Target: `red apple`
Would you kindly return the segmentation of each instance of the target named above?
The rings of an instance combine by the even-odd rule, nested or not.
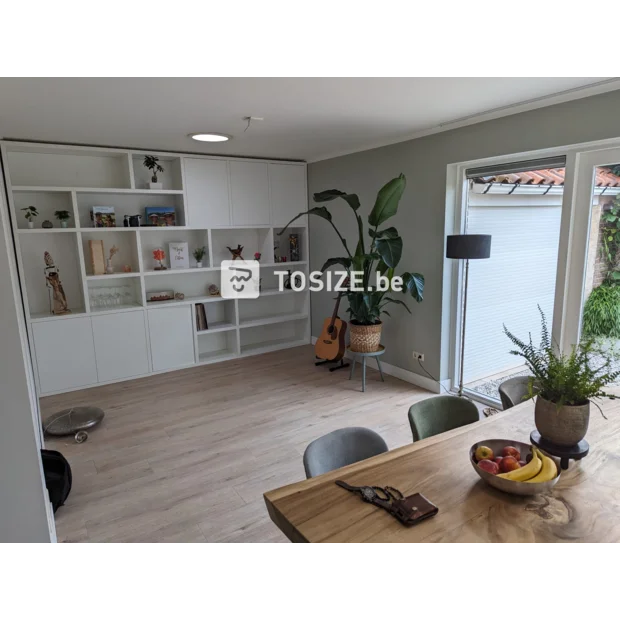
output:
[[[478,466],[485,471],[491,474],[495,475],[499,473],[499,468],[497,464],[493,461],[486,459],[484,459],[478,462]]]
[[[511,456],[507,456],[502,459],[501,465],[501,469],[502,473],[507,473],[514,470],[520,468],[518,460]]]
[[[503,457],[499,456],[493,459],[496,464],[501,468],[501,462],[503,459]]]
[[[494,456],[493,451],[489,447],[485,446],[479,446],[475,452],[475,457],[476,461],[480,461],[485,459],[488,460],[493,460]]]
[[[521,458],[520,451],[516,448],[512,446],[505,446],[502,451],[502,456],[507,457],[505,456],[510,456],[515,458],[518,462]]]

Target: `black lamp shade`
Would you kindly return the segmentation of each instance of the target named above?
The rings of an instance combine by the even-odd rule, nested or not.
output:
[[[453,259],[486,259],[490,257],[491,243],[491,235],[467,234],[462,235],[451,235],[447,236],[447,240],[446,257]]]

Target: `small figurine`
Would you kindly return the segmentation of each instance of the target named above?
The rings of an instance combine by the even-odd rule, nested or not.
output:
[[[62,315],[72,312],[68,307],[66,296],[59,276],[59,272],[55,265],[50,253],[46,251],[44,255],[45,266],[44,270],[47,286],[50,292],[50,313],[56,315]]]
[[[184,300],[185,296],[183,293],[175,293],[174,298],[176,300],[180,301]]]
[[[158,262],[157,263],[153,270],[166,270],[167,268],[163,263],[165,256],[165,252],[160,248],[154,250],[153,253],[154,260]]]
[[[211,284],[208,288],[209,295],[214,296],[219,296],[220,292],[219,288],[215,284]]]
[[[129,265],[124,265],[123,268],[123,272],[126,273],[131,273],[132,271],[132,267]]]
[[[254,255],[254,260],[258,261],[256,262],[260,261],[260,259],[262,255],[260,252],[256,252]]]
[[[227,249],[231,252],[233,258],[231,259],[234,260],[239,259],[244,260],[242,256],[243,246],[239,245],[238,244],[237,249],[233,249],[228,246],[227,245]]]

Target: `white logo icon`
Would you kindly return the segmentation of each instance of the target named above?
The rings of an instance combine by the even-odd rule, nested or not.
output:
[[[221,262],[221,294],[224,299],[255,299],[259,297],[260,287],[260,283],[259,262],[255,260],[225,260]]]

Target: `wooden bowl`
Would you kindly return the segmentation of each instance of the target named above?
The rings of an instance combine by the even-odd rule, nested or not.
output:
[[[521,460],[526,460],[527,455],[531,454],[531,445],[521,442],[504,439],[489,439],[475,443],[470,449],[470,461],[474,469],[481,479],[491,486],[507,493],[525,496],[538,494],[550,491],[559,480],[561,473],[558,459],[554,459],[556,463],[558,472],[557,476],[550,481],[538,483],[520,482],[509,480],[490,473],[480,468],[475,460],[474,455],[477,448],[481,446],[489,447],[493,451],[495,455],[500,455],[502,450],[506,446],[513,446],[519,450],[521,455]]]

